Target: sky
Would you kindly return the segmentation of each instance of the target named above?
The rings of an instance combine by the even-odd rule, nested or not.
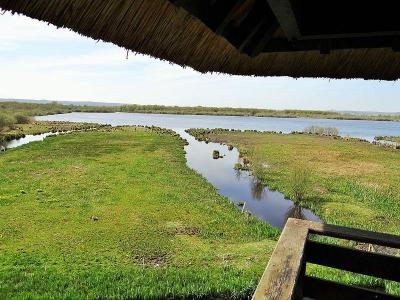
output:
[[[195,106],[244,107],[279,109],[301,109],[363,111],[400,112],[400,82],[351,80],[307,79],[294,79],[286,77],[257,77],[233,76],[221,74],[201,74],[190,68],[186,68],[140,54],[129,53],[128,60],[126,50],[112,44],[95,41],[65,29],[58,29],[54,26],[25,17],[5,13],[0,15],[0,98],[13,99],[33,99],[112,102],[123,103]]]

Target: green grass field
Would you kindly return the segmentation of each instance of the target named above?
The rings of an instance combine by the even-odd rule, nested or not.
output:
[[[89,131],[48,138],[42,142],[35,142],[0,154],[0,299],[77,299],[132,298],[136,299],[221,297],[230,298],[246,298],[252,293],[264,269],[279,235],[275,229],[247,215],[243,214],[201,177],[186,167],[183,149],[184,141],[172,135],[135,127]]]

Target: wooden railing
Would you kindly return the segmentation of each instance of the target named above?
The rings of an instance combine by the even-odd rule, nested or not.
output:
[[[400,299],[400,297],[388,294],[382,291],[344,284],[325,279],[317,278],[306,275],[307,263],[310,263],[394,281],[400,282],[400,257],[369,251],[364,251],[353,248],[320,242],[310,239],[312,234],[366,243],[386,247],[400,249],[400,237],[392,235],[317,223],[309,221],[294,219],[289,219],[283,231],[266,269],[253,296],[254,300],[265,299],[277,300],[300,299],[337,299],[341,300],[352,299],[360,299],[364,300],[375,299]]]

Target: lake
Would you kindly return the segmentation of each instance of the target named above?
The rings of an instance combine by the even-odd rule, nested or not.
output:
[[[71,113],[65,114],[37,117],[38,120],[70,121],[83,122],[92,122],[115,125],[150,125],[177,130],[181,130],[189,128],[218,128],[267,131],[280,131],[287,133],[294,131],[301,131],[305,128],[312,125],[335,127],[339,129],[340,135],[362,138],[371,141],[373,140],[375,136],[384,135],[391,136],[396,135],[400,135],[400,122],[380,121],[344,120],[315,119],[299,118],[282,118],[260,117],[226,116],[183,115],[153,114],[125,113]]]

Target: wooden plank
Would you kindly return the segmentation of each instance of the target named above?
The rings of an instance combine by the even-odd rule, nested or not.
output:
[[[235,5],[244,0],[219,1],[193,0],[174,0],[174,4],[183,8],[193,15],[198,18],[212,30],[215,31],[225,17],[228,15]]]
[[[273,19],[267,30],[265,30],[264,34],[260,41],[255,45],[250,54],[250,56],[254,57],[261,53],[266,46],[270,41],[275,33],[279,27],[279,25],[277,21]]]
[[[224,31],[223,36],[240,51],[244,53],[249,54],[257,43],[263,38],[265,31],[268,29],[269,23],[276,19],[265,0],[257,0],[251,6],[250,10],[240,17],[235,19],[228,28]]]
[[[289,218],[274,251],[269,261],[266,269],[253,296],[254,300],[266,299],[271,300],[284,300],[291,299],[294,297],[296,286],[303,263],[304,251],[308,233],[308,228],[301,220]]]
[[[238,0],[240,1],[236,1],[236,3],[229,13],[225,16],[220,25],[216,28],[215,32],[218,34],[223,35],[224,32],[229,25],[231,21],[240,16],[242,16],[246,14],[250,9],[255,2],[255,0]]]
[[[243,51],[246,46],[251,42],[253,38],[259,31],[265,23],[266,21],[265,19],[261,19],[258,25],[256,25],[252,31],[246,38],[238,47],[238,48],[239,51]]]
[[[396,300],[400,299],[400,297],[395,296],[386,294],[379,291],[347,285],[334,282],[312,277],[305,276],[303,280],[304,285],[303,289],[304,297],[315,299],[334,300],[340,299],[343,300],[351,300],[355,299],[370,300]]]
[[[341,38],[329,39],[330,46],[330,50],[353,49],[378,48],[391,48],[397,46],[396,39],[399,37],[393,36],[382,36],[378,37],[371,37],[345,38]],[[262,52],[285,52],[304,51],[321,50],[321,42],[324,43],[323,40],[314,39],[304,40],[298,40],[290,42],[285,39],[272,39],[266,44],[262,50]]]
[[[339,39],[349,39],[366,38],[370,37],[374,38],[385,37],[390,36],[391,37],[400,35],[400,31],[387,31],[385,32],[378,32],[356,33],[348,33],[332,34],[310,35],[304,35],[300,37],[299,36],[299,40],[312,40]]]
[[[267,0],[282,29],[286,36],[289,41],[298,39],[301,35],[295,13],[290,0]]]
[[[306,248],[306,258],[307,262],[334,268],[390,280],[400,282],[400,257],[391,256],[354,249],[312,241],[308,241]]]
[[[388,247],[396,248],[400,249],[400,236],[363,230],[339,226],[324,224],[308,221],[303,220],[303,224],[309,228],[311,233],[319,234],[321,235],[351,240],[367,243],[375,244]]]

